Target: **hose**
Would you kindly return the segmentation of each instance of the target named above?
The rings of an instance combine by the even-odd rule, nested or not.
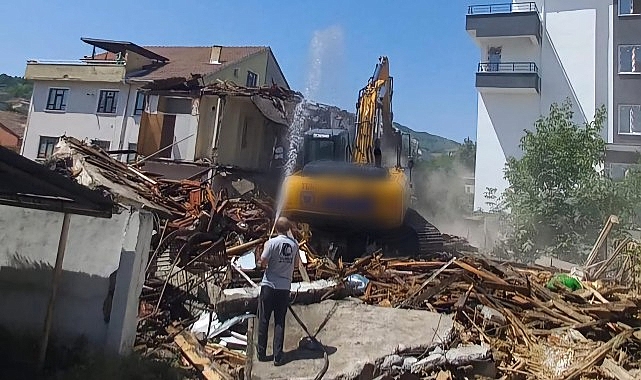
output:
[[[300,318],[294,311],[290,304],[288,304],[288,308],[291,313],[294,317],[298,323],[313,343],[321,348],[323,352],[324,365],[314,378],[316,380],[321,380],[324,376],[328,369],[329,365],[328,353],[327,352],[324,345],[323,345],[317,340],[315,336],[310,333],[308,329],[304,323]]]

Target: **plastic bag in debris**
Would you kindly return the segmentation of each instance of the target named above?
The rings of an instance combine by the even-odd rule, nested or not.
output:
[[[234,317],[222,322],[218,320],[216,313],[205,311],[200,316],[198,320],[191,326],[191,332],[204,335],[208,333],[207,338],[213,338],[219,335],[235,325],[255,316],[252,314],[246,314]]]
[[[362,295],[367,287],[369,280],[365,277],[359,274],[352,274],[345,279],[345,286],[348,291],[353,295]]]
[[[550,279],[546,285],[546,289],[547,288],[551,290],[556,290],[556,285],[562,285],[574,291],[582,288],[581,282],[576,278],[564,273],[560,273],[555,275]]]

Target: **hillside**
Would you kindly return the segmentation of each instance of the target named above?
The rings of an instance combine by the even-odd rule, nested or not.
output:
[[[459,148],[461,144],[452,140],[425,132],[415,131],[408,127],[395,122],[394,126],[405,132],[410,132],[413,138],[417,139],[419,142],[419,146],[424,153],[442,153],[451,150],[455,150]]]

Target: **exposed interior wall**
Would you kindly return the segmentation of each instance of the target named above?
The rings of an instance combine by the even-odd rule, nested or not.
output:
[[[58,137],[64,135],[87,140],[97,139],[110,142],[110,149],[118,149],[123,123],[123,116],[126,108],[126,123],[127,129],[123,146],[126,150],[128,143],[136,143],[138,139],[138,127],[141,116],[134,116],[136,86],[132,86],[131,95],[127,103],[128,84],[118,83],[84,82],[42,81],[35,81],[30,112],[25,133],[22,155],[36,160],[41,136]],[[119,90],[116,114],[97,114],[97,108],[100,94],[100,90]],[[69,89],[66,100],[66,108],[65,112],[45,110],[49,91],[51,87]]]
[[[223,115],[217,148],[218,158],[218,163],[224,165],[230,165],[249,170],[263,170],[269,168],[272,157],[277,125],[267,121],[249,98],[236,97],[227,99]]]
[[[112,352],[125,353],[131,348],[135,334],[138,300],[144,277],[144,268],[149,248],[153,224],[150,213],[125,210],[109,219],[72,215],[63,266],[63,272],[54,311],[52,334],[71,343],[73,338],[83,335],[89,342]],[[50,292],[52,275],[63,218],[61,213],[6,206],[0,206],[0,311],[0,324],[14,331],[41,334]],[[113,274],[116,280],[112,303],[108,301],[110,279]],[[104,309],[110,319],[106,323]]]
[[[215,121],[217,110],[218,96],[202,96],[200,102],[198,126],[195,151],[195,159],[211,158],[212,154],[212,145],[215,126]]]

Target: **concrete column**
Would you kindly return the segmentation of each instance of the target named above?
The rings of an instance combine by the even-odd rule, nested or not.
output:
[[[153,225],[152,214],[146,211],[130,210],[130,215],[124,230],[124,236],[113,298],[109,324],[105,346],[107,351],[124,355],[128,354],[132,349],[136,333],[139,298],[145,278],[145,272],[146,262],[149,251]]]

